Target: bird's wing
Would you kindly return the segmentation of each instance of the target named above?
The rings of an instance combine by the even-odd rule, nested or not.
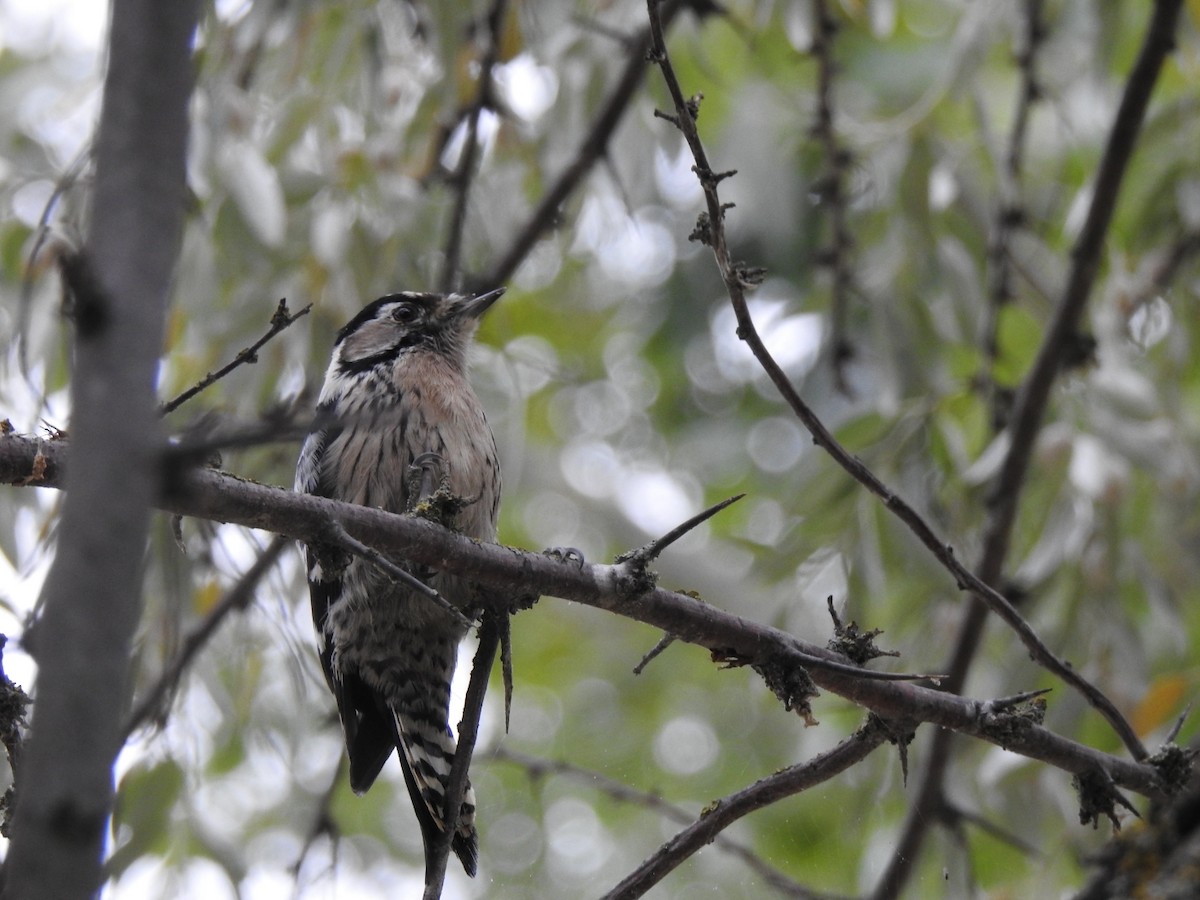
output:
[[[350,784],[357,793],[363,793],[371,786],[397,744],[392,716],[377,696],[357,675],[340,673],[334,662],[334,634],[328,613],[344,589],[344,573],[349,562],[333,549],[306,545],[305,550],[306,570],[320,662],[328,684],[335,698],[344,733],[350,765]],[[339,424],[331,423],[310,433],[303,445],[297,465],[296,490],[319,496],[333,497],[335,493],[330,472],[324,462],[325,454],[343,430]],[[318,408],[318,420],[329,410]]]

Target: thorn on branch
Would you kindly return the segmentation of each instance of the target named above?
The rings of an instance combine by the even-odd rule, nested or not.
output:
[[[864,665],[871,660],[882,656],[897,657],[901,655],[898,651],[885,651],[878,648],[873,639],[884,632],[878,628],[867,632],[862,631],[854,620],[844,626],[835,610],[833,596],[829,595],[827,599],[828,609],[834,625],[834,636],[827,644],[828,649],[847,657],[859,666]]]
[[[633,674],[638,675],[642,674],[646,666],[672,644],[677,640],[677,636],[669,632],[665,632],[663,636],[653,648],[645,654],[641,661],[634,667]]]
[[[714,189],[723,181],[737,174],[738,170],[734,169],[718,172],[714,172],[709,168],[694,164],[691,168],[705,189]]]
[[[1092,824],[1094,829],[1098,827],[1100,815],[1107,817],[1112,824],[1115,831],[1119,832],[1121,827],[1115,811],[1118,805],[1132,812],[1135,817],[1141,818],[1138,812],[1116,787],[1108,774],[1100,769],[1096,768],[1074,775],[1071,783],[1080,794],[1080,808],[1079,812],[1080,824]]]
[[[908,768],[907,748],[915,738],[915,729],[907,724],[883,718],[874,713],[869,713],[867,727],[874,728],[881,728],[890,743],[897,747],[898,755],[901,766],[903,784],[907,786]]]
[[[704,522],[729,506],[743,498],[746,494],[740,493],[717,503],[685,521],[661,537],[639,548],[619,555],[614,562],[618,565],[628,563],[635,568],[644,572],[647,564],[656,558],[668,547]]]
[[[1192,705],[1190,702],[1178,718],[1166,738],[1165,743],[1169,744],[1175,741],[1192,709]]]
[[[511,619],[509,613],[497,614],[495,619],[498,630],[504,696],[505,726],[505,734],[510,733],[511,705],[513,691],[513,672],[511,634]]]
[[[663,119],[671,123],[678,129],[682,130],[681,124],[678,118],[674,115],[655,109],[653,112],[655,118]]]

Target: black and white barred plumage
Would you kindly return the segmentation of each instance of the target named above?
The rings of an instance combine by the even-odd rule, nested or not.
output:
[[[500,494],[500,476],[494,437],[465,374],[465,356],[479,318],[503,292],[495,291],[478,297],[399,292],[370,303],[339,332],[318,404],[317,426],[304,443],[297,466],[296,490],[403,514],[446,482],[452,495],[464,502],[450,524],[462,533],[485,542],[495,540]],[[428,861],[431,842],[442,831],[445,789],[456,745],[448,723],[449,692],[463,627],[430,600],[397,583],[372,563],[326,547],[305,547],[313,614],[322,666],[337,703],[345,735],[352,788],[361,794],[370,787],[393,750],[397,751],[422,832]],[[478,851],[473,790],[467,789],[451,843],[468,874],[475,875]],[[459,609],[471,605],[469,586],[454,575],[405,566]]]

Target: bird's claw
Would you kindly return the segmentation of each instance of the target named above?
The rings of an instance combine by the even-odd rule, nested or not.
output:
[[[582,569],[585,563],[585,558],[583,553],[578,549],[571,547],[552,547],[544,550],[543,554],[559,562],[574,562]]]

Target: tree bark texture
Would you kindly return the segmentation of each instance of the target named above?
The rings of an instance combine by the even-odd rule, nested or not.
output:
[[[157,492],[159,436],[154,381],[163,338],[166,300],[184,215],[188,101],[192,85],[191,43],[199,12],[196,1],[114,0],[107,71],[95,155],[95,184],[86,249],[65,267],[72,290],[71,316],[74,321],[71,433],[75,449],[60,526],[56,557],[40,597],[40,614],[26,641],[39,666],[30,736],[23,759],[11,845],[5,872],[5,898],[83,898],[95,894],[101,882],[101,858],[113,796],[112,766],[121,745],[121,726],[128,698],[129,648],[140,610],[140,586],[150,508]]]

